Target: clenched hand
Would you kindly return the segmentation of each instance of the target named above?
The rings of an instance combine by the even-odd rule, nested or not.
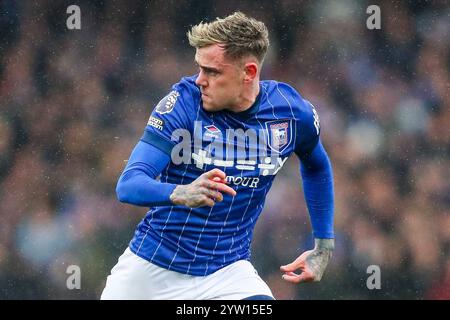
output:
[[[172,203],[176,205],[182,205],[193,208],[204,206],[214,206],[216,201],[220,202],[224,200],[222,192],[232,196],[236,196],[236,191],[227,185],[225,184],[226,178],[226,174],[222,171],[218,169],[213,169],[201,175],[191,183],[186,185],[178,185],[174,190],[170,196]]]

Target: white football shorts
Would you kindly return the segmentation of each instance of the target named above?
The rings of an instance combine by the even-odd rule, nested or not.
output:
[[[138,256],[127,248],[111,271],[111,273],[107,278],[106,285],[101,296],[102,300],[178,300],[239,300],[254,296],[268,296],[273,298],[273,294],[267,285],[259,276],[250,262],[245,260],[240,260],[225,267],[207,276],[194,276],[176,272],[162,268]]]

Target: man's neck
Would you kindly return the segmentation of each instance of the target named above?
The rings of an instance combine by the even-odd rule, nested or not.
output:
[[[240,100],[235,107],[228,109],[231,111],[236,113],[245,111],[252,107],[260,91],[260,87],[259,80],[258,81],[254,81],[253,85],[246,90],[245,89],[242,95],[241,94]]]

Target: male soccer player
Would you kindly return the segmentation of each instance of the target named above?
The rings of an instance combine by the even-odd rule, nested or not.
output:
[[[274,299],[272,292],[249,261],[252,232],[274,178],[289,156],[294,152],[300,159],[304,192],[315,239],[315,248],[302,254],[293,262],[281,267],[283,280],[296,283],[320,280],[334,249],[333,218],[333,180],[330,162],[319,138],[320,128],[318,115],[314,107],[289,85],[274,81],[260,81],[260,72],[269,43],[267,28],[263,23],[238,12],[224,18],[194,26],[188,33],[189,43],[196,48],[195,60],[199,67],[199,72],[196,76],[182,78],[158,104],[151,115],[142,137],[133,150],[126,167],[119,179],[116,192],[120,201],[139,206],[151,207],[150,211],[137,227],[134,237],[107,279],[101,299]]]

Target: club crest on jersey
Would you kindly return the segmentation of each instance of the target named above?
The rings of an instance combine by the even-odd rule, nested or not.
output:
[[[156,113],[163,114],[168,113],[172,111],[175,105],[177,100],[180,95],[177,91],[173,90],[165,97],[159,102],[155,109]]]
[[[283,152],[287,148],[291,141],[292,133],[292,129],[291,120],[277,120],[273,121],[266,122],[266,128],[268,136],[268,144],[271,149],[279,153]]]

